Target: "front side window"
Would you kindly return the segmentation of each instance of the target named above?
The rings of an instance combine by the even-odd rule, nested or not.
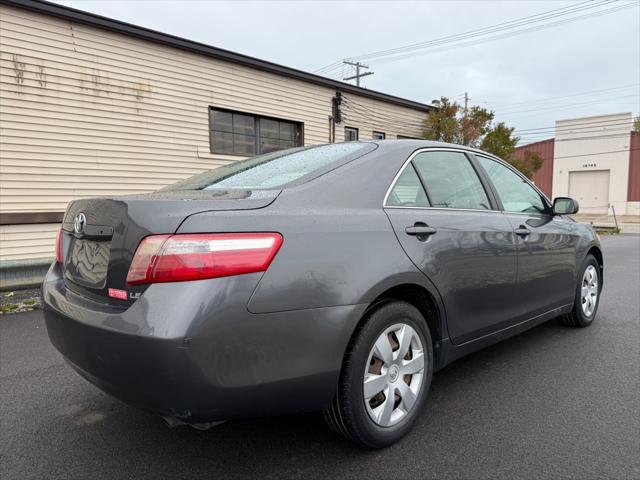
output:
[[[432,207],[442,208],[473,209],[487,210],[491,208],[490,202],[477,174],[466,155],[459,152],[434,151],[432,152],[423,152],[416,155],[413,162],[425,185],[427,194]]]
[[[480,156],[476,156],[479,162],[488,175],[494,186],[503,204],[504,211],[518,213],[542,213],[546,212],[545,204],[540,195],[526,180],[506,166],[494,160]]]
[[[174,191],[179,190],[244,189],[268,189],[277,188],[300,179],[308,175],[314,178],[312,174],[336,167],[361,156],[375,149],[375,144],[371,144],[354,142],[322,145],[314,147],[302,147],[260,155],[252,158],[216,168],[193,176],[162,189]]]
[[[390,192],[386,202],[386,206],[422,207],[428,207],[429,203],[426,194],[418,176],[413,166],[409,164],[398,178]]]
[[[357,128],[349,127],[345,127],[344,134],[344,141],[348,142],[351,141],[357,141],[358,139],[358,130]]]
[[[212,153],[248,156],[280,150],[302,145],[302,131],[301,124],[283,120],[259,117],[254,115],[210,108],[210,149]]]

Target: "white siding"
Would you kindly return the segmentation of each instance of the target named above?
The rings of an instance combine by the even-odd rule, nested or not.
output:
[[[36,225],[8,225],[0,226],[0,260],[18,260],[44,258],[52,258],[55,254],[55,243],[59,226],[56,224],[38,224]]]
[[[0,5],[0,212],[63,211],[69,201],[88,196],[125,194],[151,191],[201,171],[242,158],[235,156],[214,155],[209,152],[208,111],[211,106],[304,122],[305,145],[329,141],[329,119],[333,89],[269,73],[58,18]],[[373,130],[385,132],[389,139],[398,135],[419,136],[425,114],[420,111],[345,93],[345,121],[336,127],[336,141],[343,141],[344,125],[358,128],[361,140],[370,138]],[[0,258],[31,258],[53,255],[53,247],[51,226],[13,226],[2,229]]]

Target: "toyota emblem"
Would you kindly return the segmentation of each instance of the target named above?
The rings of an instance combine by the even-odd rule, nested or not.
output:
[[[84,213],[80,213],[75,217],[74,224],[74,231],[79,234],[83,231],[86,224],[86,217]]]

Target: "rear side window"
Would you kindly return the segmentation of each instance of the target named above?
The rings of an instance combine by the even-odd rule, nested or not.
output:
[[[503,204],[504,211],[508,212],[523,213],[544,213],[546,210],[545,205],[540,195],[526,180],[504,165],[494,160],[480,156],[476,156],[482,167],[485,170],[493,184]]]
[[[337,166],[359,157],[375,149],[375,144],[354,142],[284,150],[258,156],[204,172],[167,187],[161,190],[198,190],[221,189],[273,189],[300,180],[309,175],[331,168],[333,163]]]
[[[419,153],[413,160],[414,165],[424,182],[427,194],[432,207],[443,208],[470,209],[490,210],[490,202],[478,176],[467,157],[461,152],[432,151]]]
[[[425,192],[419,178],[416,173],[412,165],[408,165],[403,171],[390,192],[385,205],[389,206],[424,207],[430,206]]]

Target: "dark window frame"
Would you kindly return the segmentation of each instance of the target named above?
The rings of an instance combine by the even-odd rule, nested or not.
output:
[[[434,149],[430,150],[418,151],[413,154],[410,162],[417,174],[421,182],[430,204],[429,208],[457,210],[487,212],[495,210],[495,199],[485,183],[483,176],[478,170],[473,158],[466,151],[453,149]],[[458,154],[462,159],[463,157],[478,181],[478,183],[488,203],[488,208],[462,207],[443,207],[438,205],[434,205],[433,197],[428,184],[427,179],[423,176],[421,171],[415,163],[417,157],[422,154],[437,153],[442,152]]]
[[[427,147],[415,151],[407,158],[394,178],[385,195],[383,202],[383,208],[403,208],[426,209],[442,209],[447,207],[433,206],[431,197],[425,181],[418,169],[412,162],[418,154],[430,152],[450,152],[461,153],[467,158],[480,182],[490,204],[490,209],[471,209],[447,208],[453,212],[457,211],[498,212],[503,211],[502,205],[495,191],[493,186],[486,173],[473,153],[466,150],[453,148]],[[390,194],[405,169],[411,167],[418,177],[429,202],[431,205],[426,207],[410,206],[396,207],[398,206],[387,205],[387,201]],[[508,165],[507,166],[522,176],[519,172]],[[486,157],[497,160],[489,156]],[[499,161],[503,164],[507,162]]]
[[[379,140],[385,140],[386,138],[386,134],[385,132],[377,131],[372,131],[372,139]],[[376,137],[377,134],[380,137]]]
[[[344,126],[344,141],[359,141],[359,129],[355,127]],[[347,135],[347,131],[355,132],[355,139],[348,140],[346,139]]]
[[[529,179],[521,172],[507,162],[498,157],[474,153],[469,152],[469,156],[472,157],[473,161],[483,178],[487,183],[496,202],[496,209],[507,214],[538,216],[552,216],[552,201]],[[501,198],[492,180],[480,162],[480,157],[496,162],[511,171],[520,178],[539,195],[545,208],[545,212],[510,212],[505,209]]]
[[[263,152],[261,148],[261,128],[260,126],[261,120],[270,120],[293,125],[295,130],[294,133],[294,145],[290,148],[300,147],[304,146],[304,123],[287,119],[262,115],[225,108],[209,106],[208,111],[209,149],[211,154],[227,155],[232,156],[249,157],[268,152]],[[212,119],[212,115],[214,111],[252,117],[254,124],[254,150],[253,154],[248,154],[216,150],[214,148],[213,136],[214,132],[223,133],[231,133],[213,129]],[[284,150],[285,148],[273,150],[270,151]]]

